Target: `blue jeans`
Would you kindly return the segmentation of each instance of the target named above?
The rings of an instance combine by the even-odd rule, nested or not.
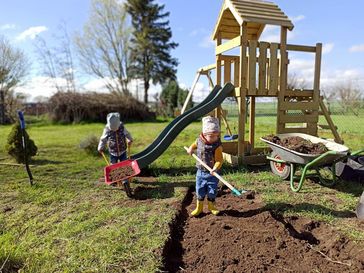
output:
[[[119,156],[114,156],[110,154],[110,160],[111,164],[113,164],[123,161],[127,159],[127,153],[125,152]]]
[[[206,171],[198,169],[196,175],[196,191],[198,200],[202,200],[204,199],[206,195],[210,201],[214,201],[216,197],[217,193],[218,180],[215,176],[211,175],[209,171]]]

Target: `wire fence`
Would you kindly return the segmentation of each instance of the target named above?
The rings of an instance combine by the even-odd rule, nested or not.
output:
[[[338,102],[325,103],[330,113],[330,116],[340,136],[344,141],[345,144],[356,149],[364,148],[364,101],[356,101],[358,102],[351,104],[357,106],[353,108]],[[260,137],[277,132],[276,131],[277,119],[277,99],[256,99],[255,112],[255,142],[258,147],[264,145],[259,139]],[[239,121],[238,105],[235,99],[229,98],[223,102],[222,107],[226,112],[226,116],[227,122],[233,134],[237,134]],[[330,139],[333,139],[334,137],[330,129],[327,129],[327,122],[324,116],[320,114],[318,125],[318,136]],[[245,121],[246,123],[246,139],[248,139],[249,125],[249,110],[250,104],[248,101],[246,105],[248,114]],[[292,123],[287,126],[294,128],[301,127],[305,127],[305,123]],[[294,114],[304,114],[299,110],[298,110],[288,112]],[[224,128],[224,123],[222,123],[222,127]]]

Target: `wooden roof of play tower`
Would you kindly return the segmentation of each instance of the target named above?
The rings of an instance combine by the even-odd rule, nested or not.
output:
[[[221,9],[215,28],[213,35],[213,40],[216,40],[219,32],[220,32],[220,39],[232,39],[240,35],[240,27],[245,21],[247,24],[247,28],[248,40],[253,39],[259,39],[260,36],[266,24],[286,27],[290,30],[292,30],[294,26],[291,21],[277,5],[271,2],[256,0],[225,0]]]

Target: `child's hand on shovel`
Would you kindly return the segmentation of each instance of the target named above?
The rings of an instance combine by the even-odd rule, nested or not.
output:
[[[216,170],[216,168],[212,168],[214,169],[211,169],[210,174],[213,175],[215,174]]]

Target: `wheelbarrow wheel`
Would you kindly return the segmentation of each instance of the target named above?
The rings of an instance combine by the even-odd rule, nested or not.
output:
[[[279,176],[283,179],[285,180],[289,180],[290,176],[291,168],[289,164],[274,162],[276,161],[270,161],[270,163],[271,171],[275,174]],[[277,159],[281,159],[281,157],[277,153],[273,151],[271,154],[271,157]]]

